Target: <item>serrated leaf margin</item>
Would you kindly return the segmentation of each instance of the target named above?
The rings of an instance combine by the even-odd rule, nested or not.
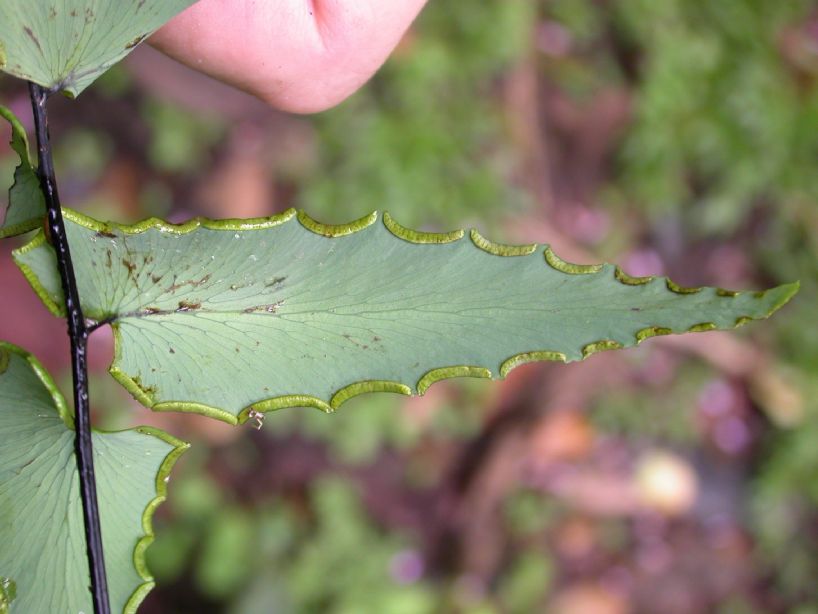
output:
[[[449,232],[427,232],[415,230],[404,226],[400,224],[387,212],[383,212],[383,222],[387,229],[395,236],[408,242],[421,244],[436,243],[440,244],[453,242],[459,240],[464,236],[464,231],[460,229]]]
[[[155,427],[139,426],[128,430],[134,430],[140,433],[156,437],[173,447],[161,464],[155,480],[156,496],[148,504],[142,514],[142,529],[144,534],[138,541],[134,548],[133,563],[137,573],[144,581],[134,592],[126,603],[123,614],[136,614],[139,606],[147,595],[155,587],[155,581],[147,566],[146,551],[155,539],[155,535],[152,522],[156,509],[167,499],[167,485],[169,481],[171,471],[180,457],[190,448],[190,444],[179,439]],[[117,431],[95,431],[101,433],[109,433]]]
[[[109,373],[139,402],[153,411],[171,411],[204,415],[233,425],[246,423],[252,415],[293,407],[312,407],[331,414],[350,398],[369,392],[385,391],[422,395],[433,382],[456,377],[492,378],[493,374],[488,368],[470,365],[454,365],[430,369],[412,387],[402,382],[374,380],[353,382],[334,392],[330,399],[325,400],[309,395],[284,395],[255,402],[244,408],[236,415],[218,407],[187,401],[154,401],[151,391],[141,387],[138,382],[117,367],[121,354],[121,341],[117,322],[112,322],[115,350]],[[295,217],[302,227],[321,236],[332,238],[350,235],[370,226],[378,220],[377,211],[346,224],[328,225],[316,221],[303,212],[289,209],[280,214],[266,218],[213,220],[199,216],[181,224],[174,224],[154,217],[135,224],[104,223],[64,207],[64,217],[77,224],[98,232],[120,231],[127,234],[139,234],[149,229],[181,235],[203,228],[229,231],[267,229],[290,221]],[[604,269],[602,264],[583,265],[570,263],[559,258],[548,245],[529,244],[516,246],[492,243],[473,228],[468,234],[473,246],[498,257],[527,256],[542,247],[545,264],[566,275],[581,275],[598,274]],[[465,239],[465,232],[437,233],[424,233],[403,227],[385,213],[380,217],[387,229],[397,238],[417,243],[450,243]],[[500,364],[499,379],[503,379],[517,366],[531,362],[551,361],[566,362],[565,354],[547,349],[534,349],[511,356]],[[64,307],[51,299],[31,269],[15,258],[24,275],[40,298],[54,315],[64,317]],[[782,298],[760,318],[740,316],[735,320],[734,329],[756,319],[766,319],[791,299],[801,286],[798,281],[780,286],[788,288]],[[584,345],[581,361],[596,353],[623,346],[606,338]],[[615,266],[612,279],[628,287],[650,282],[654,277],[631,277]],[[634,336],[636,346],[651,337],[668,334],[668,329],[653,325],[637,331]],[[32,241],[13,252],[15,257],[42,245],[46,241],[41,229]],[[681,287],[668,278],[664,278],[667,290],[679,294],[692,294],[702,289]],[[686,332],[704,332],[716,328],[714,323],[702,322],[689,328]],[[716,288],[718,295],[734,298],[742,293]],[[446,241],[437,240],[437,235],[446,236]],[[760,298],[766,291],[755,292]]]

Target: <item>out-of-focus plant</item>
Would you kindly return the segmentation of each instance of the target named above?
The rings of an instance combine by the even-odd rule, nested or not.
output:
[[[108,551],[110,585],[117,609],[133,612],[153,584],[143,557],[152,538],[151,515],[163,498],[170,467],[185,445],[162,432],[145,428],[123,433],[96,434],[103,536],[96,501],[84,357],[88,333],[107,323],[114,329],[117,348],[111,374],[148,408],[199,413],[231,423],[260,422],[265,411],[307,405],[330,411],[363,392],[423,393],[438,380],[457,376],[502,377],[518,365],[538,360],[568,362],[670,333],[730,328],[770,315],[796,291],[794,284],[752,294],[709,288],[684,288],[666,279],[630,276],[616,266],[565,263],[549,247],[496,245],[475,232],[430,233],[410,230],[386,214],[332,227],[291,211],[269,219],[212,221],[197,219],[178,226],[152,218],[136,225],[105,224],[59,206],[44,107],[48,96],[61,89],[75,95],[184,3],[161,9],[150,3],[150,19],[134,16],[134,32],[119,33],[114,47],[106,33],[83,43],[98,55],[39,58],[50,31],[14,5],[6,11],[0,33],[6,71],[30,80],[37,130],[38,166],[30,160],[25,130],[9,111],[14,149],[20,157],[2,234],[13,235],[40,227],[37,237],[14,254],[22,270],[52,313],[68,318],[74,359],[78,460],[70,446],[75,417],[40,364],[20,349],[3,343],[0,359],[6,435],[0,454],[10,468],[2,483],[5,491],[26,500],[36,513],[24,513],[8,499],[10,549],[0,556],[0,609],[11,612],[89,605],[82,565],[72,565],[74,575],[42,592],[31,590],[43,570],[43,536],[57,530],[48,521],[56,516],[69,517],[64,559],[82,560],[80,511],[84,511],[95,613],[108,611],[102,538]],[[478,75],[489,75],[516,54],[514,32],[533,15],[523,2],[483,10],[459,9],[454,20],[427,21],[453,40],[475,28],[488,33],[476,43],[496,52],[456,63],[431,42],[394,65],[394,92],[373,89],[373,99],[395,113],[373,116],[350,104],[342,138],[328,130],[328,157],[322,163],[367,188],[356,201],[375,200],[409,210],[418,194],[447,206],[463,198],[480,209],[506,192],[491,174],[475,173],[471,161],[436,172],[439,160],[450,159],[463,149],[481,151],[498,127],[489,120],[484,133],[437,123],[436,104],[446,100],[469,126],[491,115],[489,107],[460,105],[461,90]],[[309,496],[313,519],[306,544],[294,549],[288,529],[293,523],[284,510],[251,519],[239,506],[219,505],[204,480],[196,503],[203,518],[217,511],[221,521],[208,529],[194,573],[215,599],[247,589],[238,611],[254,611],[257,603],[276,598],[272,571],[247,567],[254,553],[288,560],[288,598],[307,610],[417,612],[434,608],[433,590],[422,583],[387,591],[383,570],[392,569],[394,581],[417,577],[418,560],[371,530],[346,486],[319,481]],[[542,557],[524,554],[500,581],[502,598],[512,611],[525,611],[540,602],[552,571]],[[60,49],[75,46],[80,19],[103,29],[142,9],[144,1],[97,13],[90,3],[65,14],[39,6],[41,19],[62,22]],[[169,171],[185,171],[197,148],[187,150],[188,137],[157,135],[153,163]],[[196,541],[192,532],[156,562],[171,577]],[[336,562],[366,543],[366,567],[348,575]],[[330,189],[317,183],[303,198],[318,208]],[[192,135],[195,122],[162,119],[158,119]],[[374,154],[372,160],[345,155],[348,147]],[[358,117],[383,119],[383,124],[355,126]],[[48,473],[56,454],[63,463],[62,474]],[[73,490],[75,461],[81,478],[80,498]],[[63,489],[55,495],[37,487],[46,481]],[[470,612],[492,611],[477,598]]]

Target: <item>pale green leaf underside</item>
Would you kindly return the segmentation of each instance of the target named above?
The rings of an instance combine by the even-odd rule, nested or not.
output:
[[[9,614],[92,613],[88,571],[71,421],[64,400],[36,359],[12,345],[0,342],[0,605],[6,599]],[[93,443],[106,563],[113,612],[134,612],[153,584],[144,563],[144,551],[152,540],[151,517],[156,506],[164,500],[165,482],[173,463],[187,445],[155,429],[141,428],[114,433],[94,433]]]
[[[689,291],[663,279],[631,279],[611,265],[578,266],[562,262],[549,248],[499,246],[474,233],[430,234],[411,231],[375,214],[346,226],[324,226],[291,211],[273,219],[213,222],[199,219],[178,227],[153,219],[136,226],[102,225],[67,209],[68,231],[85,315],[113,322],[117,348],[111,371],[141,402],[154,409],[199,412],[231,422],[246,420],[249,412],[304,405],[330,410],[360,392],[386,390],[408,394],[422,392],[437,379],[462,375],[500,378],[516,365],[535,360],[578,360],[597,351],[633,345],[652,335],[734,327],[749,320],[767,317],[797,291],[795,284],[757,293],[733,293],[711,288]],[[54,313],[61,313],[62,296],[52,251],[41,236],[14,254],[19,266]]]
[[[14,182],[9,190],[8,206],[0,228],[0,238],[17,235],[32,230],[42,223],[45,215],[45,205],[35,168],[31,161],[27,136],[24,128],[14,114],[7,108],[0,104],[0,116],[7,120],[11,126],[12,132],[10,144],[13,151],[20,157],[20,164],[16,167],[14,175]]]
[[[42,86],[65,91],[75,96],[115,63],[119,61],[146,37],[183,9],[192,4],[194,0],[63,0],[56,1],[33,0],[1,0],[0,5],[0,69],[17,77],[35,82]]]

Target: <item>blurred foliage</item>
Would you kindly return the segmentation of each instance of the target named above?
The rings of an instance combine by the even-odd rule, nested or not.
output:
[[[818,613],[818,328],[815,313],[818,290],[818,10],[811,0],[489,0],[482,2],[433,0],[376,79],[340,107],[312,118],[244,118],[175,100],[126,67],[114,69],[70,107],[65,103],[54,116],[63,199],[103,217],[131,220],[148,215],[193,216],[226,162],[249,165],[237,144],[267,134],[251,156],[268,178],[276,209],[294,205],[327,222],[345,222],[376,209],[388,210],[404,225],[440,231],[479,223],[492,238],[514,237],[514,229],[547,222],[571,244],[624,253],[649,253],[648,262],[700,282],[757,286],[802,279],[802,293],[779,317],[737,338],[763,354],[761,371],[735,374],[740,355],[713,366],[652,343],[619,357],[618,366],[576,380],[576,368],[533,367],[498,387],[482,382],[436,384],[420,401],[377,395],[356,399],[333,417],[304,409],[268,414],[262,434],[223,436],[196,424],[167,427],[197,444],[175,473],[148,557],[160,586],[144,606],[149,612],[250,614],[276,612],[495,613]],[[685,471],[666,477],[663,492],[681,512],[666,515],[644,510],[633,475],[654,449],[666,449],[698,479],[696,505],[684,508]],[[100,425],[120,428],[134,408],[95,378],[93,392]],[[535,124],[524,130],[543,152],[537,157],[514,129],[519,106],[509,101],[523,89],[533,98]],[[25,107],[25,92],[0,79],[0,96]],[[13,156],[0,157],[1,176],[11,177]],[[564,382],[575,382],[566,402],[558,393]],[[703,348],[720,348],[717,337],[702,337]],[[535,84],[519,88],[520,75],[532,75]],[[601,355],[581,367],[605,363]]]
[[[406,450],[416,447],[426,436],[448,441],[463,441],[478,434],[482,420],[481,404],[487,382],[465,380],[453,389],[455,393],[437,404],[430,423],[424,424],[421,420],[413,419],[411,407],[405,408],[404,400],[388,394],[379,394],[352,399],[341,411],[342,420],[328,420],[323,413],[316,411],[284,411],[271,415],[265,424],[265,431],[284,437],[296,435],[326,441],[330,454],[340,462],[355,465],[373,462],[383,447]]]
[[[403,224],[415,228],[451,229],[480,219],[495,220],[503,209],[519,209],[524,196],[508,183],[508,172],[514,160],[514,150],[502,139],[502,124],[498,98],[492,94],[497,81],[527,46],[526,33],[534,22],[535,4],[521,0],[481,3],[445,2],[430,6],[410,35],[375,79],[361,92],[340,107],[315,119],[320,147],[317,160],[295,204],[319,218],[340,222],[386,208]]]
[[[643,59],[636,68],[640,85],[636,94],[636,119],[624,147],[622,161],[626,182],[640,201],[658,212],[682,215],[700,231],[730,233],[758,206],[772,203],[787,208],[818,199],[818,178],[804,162],[818,155],[818,88],[796,73],[804,68],[787,60],[787,27],[804,18],[814,5],[811,1],[772,2],[757,0],[737,2],[624,0],[615,4],[615,27],[620,28],[624,45],[632,45]]]
[[[814,582],[818,569],[818,560],[814,543],[818,510],[818,481],[816,477],[818,461],[818,409],[813,403],[801,427],[772,438],[765,453],[766,460],[755,480],[750,509],[753,529],[759,541],[759,563],[775,570],[774,577],[776,588],[784,594],[796,596],[799,601],[809,602],[813,609],[818,609],[818,587]],[[806,394],[812,399],[818,398],[818,382],[813,379],[804,383]]]
[[[400,614],[432,612],[435,592],[417,582],[417,555],[406,549],[405,540],[383,534],[372,526],[350,486],[340,479],[328,478],[315,480],[306,496],[313,515],[306,520],[285,500],[274,498],[249,510],[225,499],[220,487],[200,474],[184,480],[172,500],[173,512],[184,519],[171,534],[160,540],[149,550],[151,566],[161,581],[174,580],[189,563],[199,590],[215,601],[241,595],[227,611],[238,614],[260,614],[264,612],[314,612],[347,613],[373,611]],[[358,553],[352,564],[351,553]]]
[[[632,390],[612,390],[598,406],[593,408],[590,417],[593,424],[603,432],[638,441],[649,441],[671,445],[695,445],[698,437],[694,422],[694,417],[688,409],[696,405],[696,399],[710,374],[699,365],[690,365],[682,368],[670,386],[641,386],[636,393]]]
[[[224,136],[224,126],[216,117],[205,115],[193,115],[174,105],[157,100],[147,100],[143,108],[143,117],[149,129],[149,157],[153,167],[160,171],[180,173],[195,173],[202,167],[208,150]]]

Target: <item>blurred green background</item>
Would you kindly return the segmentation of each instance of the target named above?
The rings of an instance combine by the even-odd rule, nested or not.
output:
[[[801,279],[802,291],[774,319],[735,332],[657,339],[629,352],[601,354],[582,364],[521,366],[502,384],[472,381],[438,383],[420,400],[374,395],[348,403],[336,416],[298,408],[268,415],[262,431],[230,427],[195,416],[154,416],[134,403],[104,373],[112,348],[104,330],[95,334],[93,394],[96,423],[107,427],[152,422],[195,444],[173,474],[168,502],[159,509],[149,560],[159,585],[140,610],[146,613],[406,613],[706,614],[818,613],[818,207],[818,5],[807,0],[433,0],[383,69],[363,90],[334,110],[309,118],[282,114],[142,48],[75,101],[57,101],[51,113],[63,202],[99,217],[131,221],[155,214],[176,221],[195,215],[250,218],[297,206],[323,222],[346,222],[374,209],[387,210],[404,225],[433,230],[473,226],[498,242],[547,242],[573,261],[617,261],[632,275],[669,274],[681,284],[755,288]],[[0,257],[2,337],[31,349],[69,382],[62,325],[38,306],[9,260],[7,244]],[[23,84],[0,78],[0,99],[31,123]],[[0,148],[0,176],[10,177],[16,159]]]

